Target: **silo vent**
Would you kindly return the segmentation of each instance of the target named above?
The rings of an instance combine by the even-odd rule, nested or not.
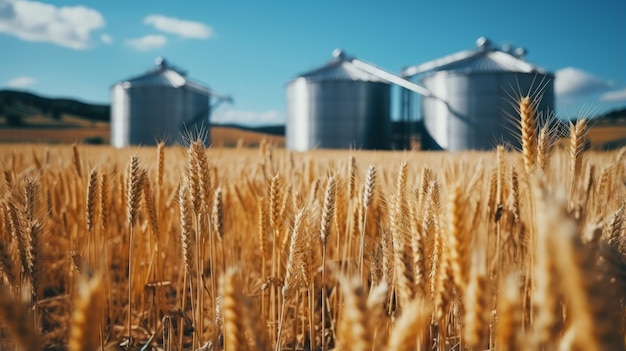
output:
[[[521,59],[524,59],[527,54],[528,54],[528,50],[527,49],[522,47],[519,47],[514,50],[514,52],[515,56]]]
[[[155,60],[155,64],[159,67],[157,68],[163,69],[167,68],[167,61],[162,57],[157,57]]]
[[[491,44],[491,41],[486,37],[485,36],[481,36],[476,40],[476,44],[478,48],[483,49],[483,50],[488,49]]]
[[[345,53],[342,49],[338,48],[337,48],[332,51],[332,56],[337,59],[339,59],[341,60],[345,58]]]

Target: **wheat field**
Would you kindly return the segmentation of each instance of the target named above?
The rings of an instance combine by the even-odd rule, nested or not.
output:
[[[144,147],[122,150],[92,146],[0,145],[0,167],[3,177],[0,187],[0,350],[569,350],[624,350],[625,341],[626,246],[624,216],[626,193],[626,148],[618,152],[587,152],[583,149],[586,123],[583,119],[564,131],[554,131],[537,123],[532,100],[520,100],[520,151],[501,146],[490,152],[431,153],[420,152],[314,151],[295,154],[263,142],[258,149],[204,148],[200,141],[192,141],[188,147]],[[553,143],[561,133],[568,137],[567,143]]]

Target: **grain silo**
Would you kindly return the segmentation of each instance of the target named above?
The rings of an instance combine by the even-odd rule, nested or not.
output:
[[[200,137],[204,139],[206,144],[210,144],[209,119],[212,109],[218,103],[231,99],[215,93],[205,86],[187,77],[186,72],[169,65],[165,59],[157,58],[156,67],[142,75],[118,82],[111,89],[111,142],[114,147],[121,147],[132,145],[153,145],[162,139],[168,144],[183,144],[186,138],[193,137]],[[215,100],[211,106],[211,97],[215,97]]]
[[[514,102],[516,98],[542,91],[543,97],[537,110],[545,114],[553,111],[554,101],[553,75],[541,68],[525,61],[526,49],[507,46],[495,47],[486,38],[482,37],[477,40],[477,47],[425,63],[404,69],[403,76],[408,78],[419,75],[421,83],[431,94],[422,98],[422,113],[426,135],[422,138],[426,149],[441,149],[453,151],[471,149],[490,149],[503,142],[516,146],[520,143],[512,132],[515,128],[509,116],[516,117]]]
[[[300,75],[286,85],[287,107],[286,144],[288,149],[302,151],[314,148],[325,148],[388,149],[390,145],[390,84],[385,80],[358,67],[341,51],[335,50],[333,59],[322,67]]]

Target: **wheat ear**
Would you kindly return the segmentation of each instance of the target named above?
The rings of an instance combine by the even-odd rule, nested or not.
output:
[[[16,276],[16,267],[14,261],[14,257],[11,249],[13,240],[12,242],[9,237],[11,231],[10,226],[8,222],[8,213],[6,207],[2,205],[3,216],[6,221],[7,233],[0,237],[0,270],[5,276],[10,286],[17,283]]]
[[[224,351],[237,351],[247,349],[247,342],[245,336],[245,328],[243,322],[241,307],[242,298],[240,296],[242,288],[241,284],[236,276],[236,271],[231,268],[222,277],[220,287],[220,294],[222,298],[221,309],[223,315],[224,331]]]
[[[192,243],[191,239],[194,235],[192,214],[192,206],[190,200],[189,191],[186,185],[182,185],[179,190],[179,203],[181,235],[182,252],[186,273],[191,274],[193,263],[193,256]]]
[[[75,143],[73,144],[72,145],[72,151],[73,159],[72,159],[74,167],[79,177],[82,178],[82,167],[78,147],[76,143]]]
[[[160,231],[155,197],[152,188],[149,178],[145,177],[142,181],[142,193],[144,201],[145,209],[148,214],[149,223],[152,233],[157,240],[160,236]]]
[[[402,314],[395,324],[391,331],[386,349],[388,351],[410,351],[415,350],[417,345],[423,338],[428,326],[430,314],[430,309],[423,300],[418,298],[410,302],[404,309]]]
[[[371,350],[372,344],[372,336],[370,328],[371,320],[367,310],[367,296],[362,286],[358,283],[358,279],[349,279],[340,275],[339,278],[343,294],[344,303],[342,317],[339,323],[336,351],[344,350],[363,351]]]
[[[100,202],[98,206],[99,212],[99,226],[103,233],[105,232],[108,222],[108,214],[106,210],[109,205],[109,197],[110,193],[109,188],[109,177],[106,171],[102,171],[100,177],[100,193],[98,197]]]
[[[545,172],[547,167],[549,163],[552,146],[553,140],[547,125],[545,125],[540,129],[538,137],[537,150],[537,168]]]
[[[521,297],[519,284],[520,280],[519,274],[515,273],[511,273],[502,280],[500,288],[500,293],[498,298],[497,313],[496,340],[496,348],[500,349],[515,350],[523,349],[521,343],[522,324],[522,305],[520,302]]]
[[[103,281],[100,275],[96,275],[90,279],[84,278],[78,283],[78,295],[75,300],[70,327],[70,336],[68,346],[68,351],[77,351],[96,350],[101,345],[100,340],[100,336],[102,332],[102,316],[104,309],[104,298]]]
[[[25,226],[23,217],[13,201],[5,204],[9,216],[8,218],[8,222],[11,229],[12,236],[17,242],[18,249],[20,260],[22,267],[22,277],[29,280],[31,279],[30,275],[32,271],[33,260],[32,255],[32,244],[28,237],[27,232],[24,230]]]
[[[224,232],[224,224],[223,203],[222,192],[221,187],[218,187],[215,192],[213,206],[211,215],[213,227],[216,234],[219,240],[223,240]]]
[[[97,199],[98,185],[98,173],[95,168],[91,170],[87,186],[86,207],[86,220],[87,228],[88,232],[91,232],[96,222],[96,218],[95,217],[98,203]]]
[[[525,169],[528,174],[534,169],[536,159],[537,145],[537,127],[536,114],[537,102],[528,96],[527,96],[520,99],[518,107],[518,111],[520,116],[520,123],[523,158]]]
[[[582,167],[583,153],[585,136],[587,131],[587,121],[583,118],[574,123],[570,122],[570,149],[569,147],[570,155],[570,185],[569,210],[572,210],[574,205],[576,193],[576,186],[578,178],[581,173]]]
[[[212,189],[217,184],[213,184],[211,180],[211,173],[210,168],[204,146],[201,140],[197,140],[192,147],[195,163],[196,171],[198,175],[199,184],[200,188],[202,201],[206,206],[210,206],[210,200]]]

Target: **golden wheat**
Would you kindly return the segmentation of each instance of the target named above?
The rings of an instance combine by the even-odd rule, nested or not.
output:
[[[387,350],[473,350],[624,349],[626,287],[625,148],[618,152],[585,151],[586,121],[573,124],[569,135],[560,136],[536,122],[536,101],[525,97],[519,104],[522,132],[521,153],[501,147],[489,152],[419,153],[313,151],[302,154],[284,151],[263,142],[259,150],[207,148],[197,139],[187,148],[158,146],[153,150],[141,147],[128,163],[128,151],[92,146],[32,146],[24,150],[0,145],[0,170],[5,177],[0,187],[0,273],[3,322],[0,331],[0,347],[10,349],[150,349],[327,350],[338,349]]]

